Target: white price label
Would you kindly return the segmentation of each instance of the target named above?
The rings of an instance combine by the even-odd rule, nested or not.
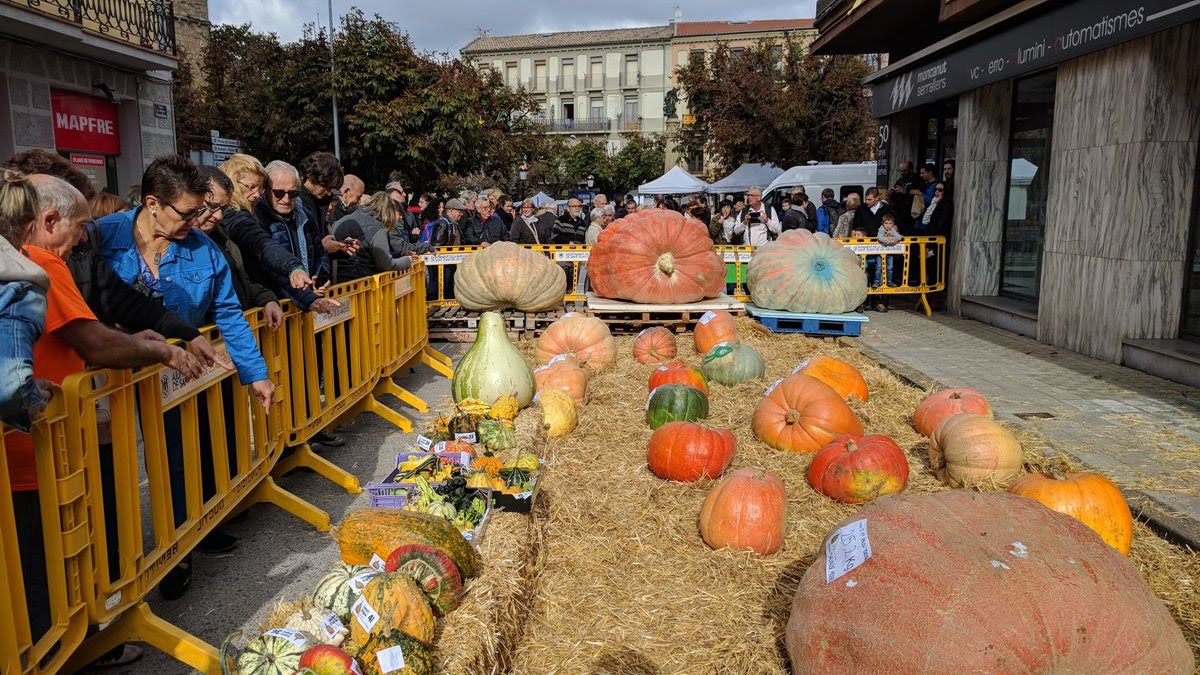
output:
[[[441,441],[433,445],[432,451],[436,453],[445,452],[447,444],[447,441]]]
[[[585,262],[589,260],[590,252],[588,251],[559,251],[554,253],[554,260],[561,262]]]
[[[538,367],[533,370],[534,373],[540,372],[548,369],[550,367],[547,363],[547,365],[543,365]]]
[[[867,519],[862,519],[844,526],[833,532],[825,542],[826,582],[828,584],[863,564],[872,555],[867,530]]]
[[[717,315],[712,311],[707,311],[699,320],[699,324],[705,325],[713,319]]]
[[[778,379],[767,388],[764,393],[764,397],[770,395],[783,380],[782,378]]]
[[[361,594],[366,585],[371,579],[379,574],[379,572],[372,570],[364,572],[351,578],[347,583],[355,594]]]
[[[345,630],[345,626],[337,616],[330,611],[324,617],[320,625],[320,630],[325,640],[330,641],[334,640]]]
[[[455,433],[455,441],[463,441],[474,444],[478,442],[477,438],[477,434],[474,432],[467,433]]]
[[[417,439],[417,444],[420,449],[428,451],[433,445],[433,440],[423,435],[419,435]]]
[[[265,635],[269,636],[278,637],[288,641],[298,648],[302,648],[307,646],[309,641],[306,635],[301,631],[290,628],[279,628],[266,631]]]
[[[400,645],[377,651],[376,658],[381,672],[385,674],[399,671],[404,669],[406,664],[402,648]]]
[[[652,390],[648,396],[647,401],[645,406],[645,410],[648,411],[650,406],[651,401],[656,391],[660,388],[666,385],[660,385],[660,387],[657,387],[653,390]]]
[[[356,659],[351,659],[350,671],[355,675],[363,675],[362,671]]]
[[[645,328],[640,331],[637,336],[639,338],[643,336],[649,329],[650,328]]]
[[[806,367],[811,360],[811,357],[803,361],[793,369],[792,374],[794,374]]]
[[[372,568],[382,573],[386,571],[386,562],[377,554],[373,553],[369,565]]]
[[[464,253],[443,253],[441,254],[425,254],[420,257],[427,266],[448,265],[456,265],[462,262],[470,254]]]
[[[551,365],[567,358],[571,355],[569,354],[560,354],[555,356],[549,361],[547,365]]]
[[[351,613],[364,629],[369,633],[380,619],[380,616],[370,604],[363,596],[359,596],[351,608]]]
[[[576,312],[572,311],[566,313],[562,315],[561,319],[564,319],[575,316]]]

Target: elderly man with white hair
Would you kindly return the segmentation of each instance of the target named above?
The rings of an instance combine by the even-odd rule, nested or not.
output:
[[[501,218],[495,214],[493,205],[487,197],[477,197],[475,204],[475,215],[469,217],[463,227],[463,245],[487,246],[493,243],[506,240],[507,231]]]

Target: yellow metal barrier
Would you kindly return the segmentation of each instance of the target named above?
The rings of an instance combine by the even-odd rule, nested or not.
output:
[[[0,560],[5,568],[0,573],[0,672],[9,674],[58,672],[83,641],[88,622],[82,588],[92,542],[88,524],[85,483],[80,451],[67,443],[67,418],[63,396],[58,391],[31,430],[38,489],[32,492],[15,493],[11,490],[7,448],[20,432],[6,429],[0,441]],[[41,531],[17,524],[18,513],[27,521],[31,509],[40,514]],[[33,574],[32,604],[26,596],[25,569]],[[48,616],[48,627],[34,625],[31,615]]]
[[[901,259],[902,271],[897,284],[884,272],[881,287],[868,289],[869,295],[894,294],[914,294],[919,296],[918,305],[928,317],[932,312],[925,295],[945,289],[946,238],[942,237],[906,237],[901,243],[893,246],[882,246],[873,238],[848,238],[839,240],[858,255],[865,271],[871,258],[878,258],[886,271],[887,258]],[[436,252],[422,257],[432,269],[430,276],[436,283],[436,292],[426,301],[429,307],[458,305],[447,289],[453,273],[446,273],[468,256],[482,249],[476,246],[441,247]],[[581,269],[587,262],[590,245],[555,246],[539,245],[523,245],[523,247],[542,252],[554,259],[572,266],[568,293],[564,295],[564,302],[586,300],[586,289],[581,287]],[[719,245],[714,247],[727,264],[727,283],[729,295],[740,301],[750,301],[746,282],[746,266],[753,257],[754,246]]]

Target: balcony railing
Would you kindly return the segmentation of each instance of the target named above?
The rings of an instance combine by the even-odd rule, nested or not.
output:
[[[593,132],[605,132],[611,128],[611,120],[605,117],[596,118],[557,119],[541,117],[535,117],[535,122],[546,125],[549,131],[556,132],[584,133]]]
[[[3,2],[46,14],[64,22],[75,24],[88,31],[110,39],[145,49],[174,56],[176,51],[173,5],[172,0],[2,0]]]

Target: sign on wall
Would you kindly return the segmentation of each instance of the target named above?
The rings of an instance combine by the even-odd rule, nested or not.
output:
[[[101,153],[105,155],[118,155],[121,151],[117,105],[104,98],[51,89],[52,121],[56,149]]]
[[[886,186],[890,184],[889,177],[890,173],[889,169],[890,153],[890,122],[886,120],[882,120],[877,123],[877,142],[876,153],[877,169],[876,186]]]
[[[872,84],[872,114],[878,118],[1030,72],[1200,18],[1200,3],[1195,0],[1077,0],[1061,4],[1045,14],[973,42],[960,50],[928,59],[891,77]]]

